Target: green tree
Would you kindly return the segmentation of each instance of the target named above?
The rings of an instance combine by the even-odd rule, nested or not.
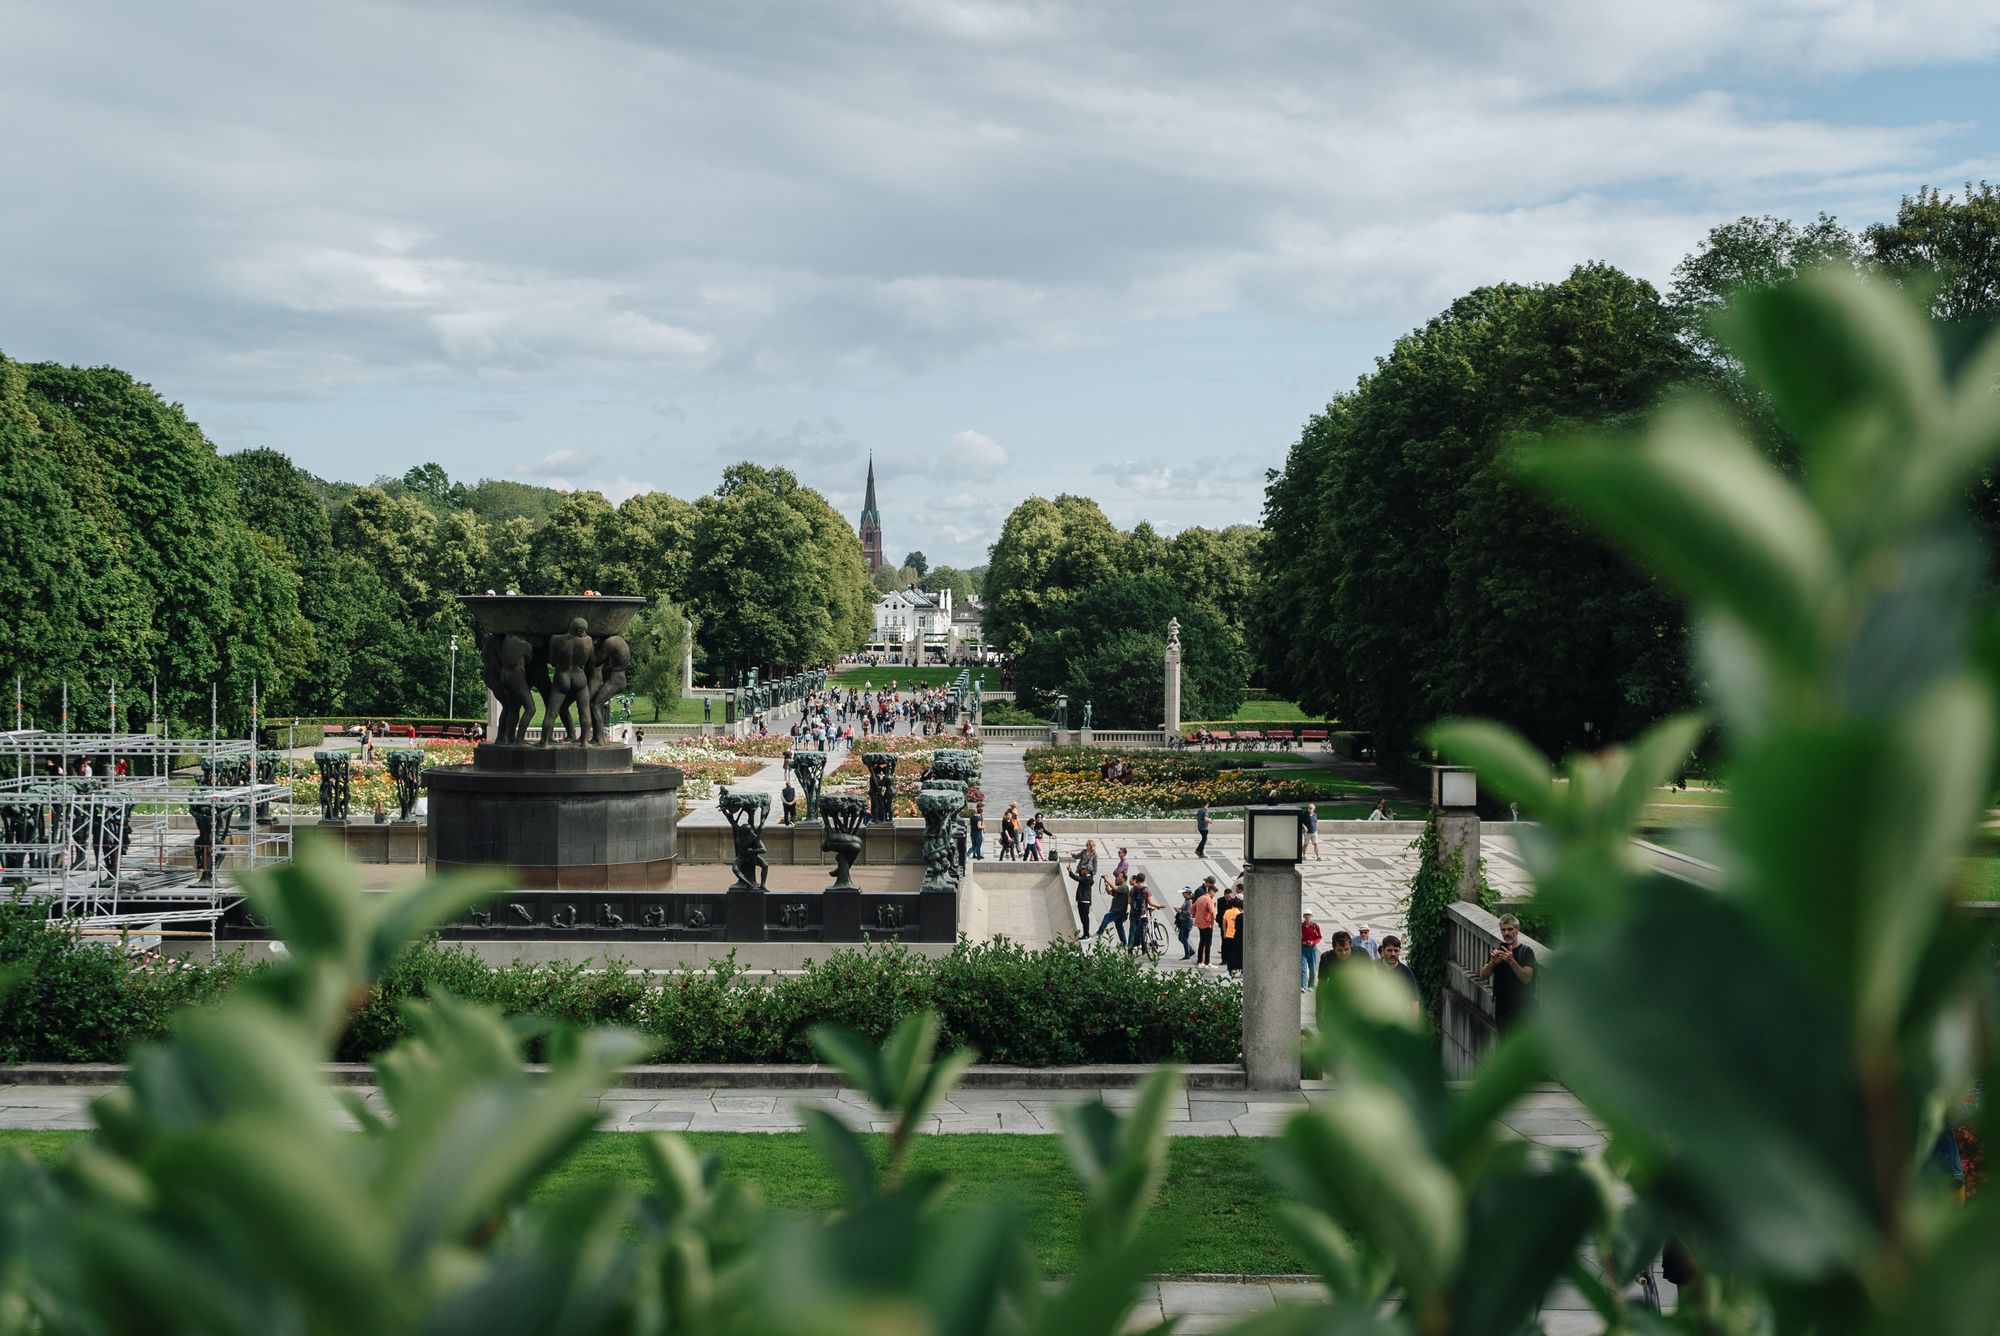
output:
[[[1167,544],[1160,572],[1196,601],[1212,610],[1241,635],[1245,634],[1255,591],[1257,561],[1263,530],[1250,525],[1235,525],[1220,530],[1192,527],[1181,531]]]
[[[656,597],[684,598],[688,587],[695,509],[693,504],[662,492],[648,492],[631,497],[617,508],[615,561],[631,574],[634,589],[652,591]]]
[[[1869,226],[1863,233],[1872,260],[1891,280],[1926,293],[1933,317],[1945,323],[1958,349],[1970,348],[2000,317],[2000,186],[1967,183],[1963,200],[1927,186],[1902,200],[1895,222]]]
[[[468,507],[467,489],[461,484],[452,483],[445,469],[434,461],[411,467],[400,480],[402,492],[440,514]]]
[[[243,568],[236,558],[233,530],[241,525],[225,468],[212,445],[182,410],[121,370],[38,364],[24,367],[28,394],[44,417],[51,413],[66,416],[102,464],[99,472],[127,557],[152,605],[147,636],[125,655],[136,677],[140,665],[156,664],[166,701],[184,718],[198,706],[205,717],[210,684],[219,680],[233,615],[233,580]]]
[[[989,645],[1020,659],[1031,652],[1040,626],[1051,624],[1074,594],[1120,573],[1120,553],[1124,538],[1092,499],[1065,494],[1052,500],[1031,496],[1010,512],[992,549],[984,588],[986,607],[983,626]]]
[[[935,591],[950,590],[955,601],[954,606],[974,596],[976,592],[973,582],[965,572],[948,566],[941,566],[930,569],[924,579],[925,588]]]
[[[1649,286],[1607,266],[1589,264],[1558,285],[1482,288],[1398,343],[1373,373],[1308,426],[1268,492],[1256,634],[1266,656],[1266,685],[1296,695],[1307,706],[1375,732],[1385,751],[1409,746],[1421,725],[1443,714],[1474,710],[1502,717],[1553,751],[1595,737],[1627,737],[1689,697],[1681,615],[1655,584],[1512,481],[1504,463],[1510,443],[1521,432],[1628,421],[1700,369],[1672,314]]]
[[[21,676],[26,698],[38,724],[53,720],[64,680],[90,687],[89,697],[76,702],[82,718],[96,723],[95,691],[99,685],[150,686],[153,602],[128,558],[128,541],[112,501],[112,485],[99,458],[74,422],[30,393],[27,368],[0,356],[0,530],[9,536],[0,564],[0,664]]]
[[[924,553],[920,551],[913,551],[905,556],[902,566],[914,572],[917,580],[921,582],[925,577],[929,568],[929,563]]]
[[[488,526],[488,563],[479,582],[481,588],[502,592],[511,589],[518,591],[525,587],[525,574],[531,567],[533,549],[534,521],[524,515],[514,515]]]
[[[634,575],[621,559],[619,514],[606,499],[594,490],[568,493],[535,532],[522,593],[580,593],[589,588],[605,594],[628,594],[635,591]]]
[[[1160,575],[1113,577],[1081,592],[1040,628],[1030,653],[1015,660],[1016,695],[1043,707],[1058,690],[1069,695],[1073,702],[1093,701],[1095,722],[1101,727],[1143,729],[1160,727],[1164,706],[1164,654],[1169,621],[1180,620],[1183,650],[1182,695],[1184,718],[1229,718],[1241,703],[1248,662],[1238,635],[1223,619],[1171,580]]]
[[[752,665],[776,672],[830,663],[840,654],[861,646],[871,630],[874,597],[854,530],[816,491],[802,486],[789,471],[745,463],[730,466],[715,493],[697,501],[690,578],[690,613],[703,629],[703,647],[717,680],[730,681]]]
[[[1741,293],[1777,286],[1824,267],[1852,272],[1861,260],[1856,237],[1829,215],[1821,212],[1814,221],[1803,225],[1772,216],[1744,216],[1711,229],[1700,246],[1675,267],[1668,303],[1689,342],[1708,360],[1725,363],[1726,350],[1713,327],[1714,319]]]
[[[633,690],[650,698],[655,722],[659,719],[661,709],[682,700],[682,676],[685,658],[694,638],[693,624],[677,606],[665,598],[656,596],[635,621],[628,640],[633,652],[633,666],[627,678]]]

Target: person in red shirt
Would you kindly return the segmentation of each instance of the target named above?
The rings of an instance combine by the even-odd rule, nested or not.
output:
[[[1301,992],[1309,992],[1316,983],[1318,950],[1322,937],[1322,931],[1309,911],[1303,914],[1301,930]]]
[[[1212,964],[1211,953],[1217,914],[1215,900],[1215,879],[1211,876],[1205,879],[1192,908],[1193,923],[1198,933],[1197,965],[1208,966]]]

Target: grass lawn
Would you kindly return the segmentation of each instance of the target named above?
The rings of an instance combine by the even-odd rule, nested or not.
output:
[[[639,727],[652,723],[671,724],[698,724],[702,722],[702,698],[683,698],[663,707],[658,720],[653,719],[653,708],[650,696],[641,694],[635,697],[632,710],[632,721]],[[538,725],[541,721],[544,703],[538,694],[531,725]],[[724,712],[719,700],[714,707],[714,720],[720,723]],[[614,723],[623,721],[622,711],[613,703],[612,718]]]
[[[1183,730],[1201,726],[1226,729],[1236,726],[1319,723],[1317,718],[1304,713],[1295,701],[1251,700],[1243,702],[1231,719],[1218,721],[1183,721]]]
[[[1160,1274],[1235,1273],[1282,1274],[1306,1269],[1277,1232],[1271,1208],[1286,1198],[1259,1163],[1266,1141],[1255,1138],[1175,1138],[1169,1141],[1168,1176],[1152,1215],[1154,1247],[1149,1268]],[[1083,1193],[1055,1136],[973,1134],[925,1136],[912,1152],[911,1169],[940,1171],[958,1184],[953,1203],[1009,1201],[1021,1212],[1032,1247],[1045,1269],[1072,1274],[1079,1259]],[[719,1155],[727,1175],[756,1185],[770,1204],[790,1213],[820,1213],[840,1206],[838,1186],[803,1133],[694,1133],[681,1135],[698,1153]],[[591,1181],[646,1178],[636,1136],[628,1133],[598,1133],[543,1179],[534,1194],[539,1200]],[[0,1131],[0,1150],[17,1147],[51,1159],[83,1132]],[[863,1136],[879,1157],[888,1138]]]
[[[932,687],[950,685],[962,670],[958,667],[886,665],[875,667],[843,668],[834,673],[831,682],[844,687],[861,687],[871,682],[876,689],[884,688],[892,678],[899,684],[899,689],[907,689],[913,685]],[[982,691],[989,693],[1001,690],[1001,669],[992,666],[970,668],[971,679],[982,682]]]
[[[1356,821],[1366,820],[1375,805],[1373,801],[1353,801],[1349,802],[1324,802],[1315,805],[1321,820]],[[1421,813],[1414,810],[1415,804],[1403,804],[1406,810],[1397,812],[1398,819],[1421,819]],[[1391,803],[1392,811],[1397,807],[1393,797]]]
[[[1959,861],[1963,876],[1965,893],[1971,898],[1983,900],[2000,900],[2000,856],[1988,855],[1967,857]]]

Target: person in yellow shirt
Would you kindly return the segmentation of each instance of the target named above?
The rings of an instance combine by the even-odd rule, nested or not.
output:
[[[1223,939],[1222,948],[1223,965],[1231,973],[1239,973],[1243,965],[1243,947],[1241,931],[1244,899],[1240,888],[1233,888],[1224,900],[1220,918]]]

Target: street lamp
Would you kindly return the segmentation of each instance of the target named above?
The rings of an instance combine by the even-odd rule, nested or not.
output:
[[[1432,766],[1432,806],[1445,810],[1474,808],[1477,802],[1476,774],[1470,767]]]
[[[455,661],[459,646],[457,637],[455,633],[451,636],[449,644],[450,658],[450,669],[448,691],[448,705],[447,716],[448,720],[455,720]]]
[[[1258,866],[1293,865],[1300,862],[1305,813],[1300,806],[1247,806],[1245,810],[1245,856],[1247,861]]]

